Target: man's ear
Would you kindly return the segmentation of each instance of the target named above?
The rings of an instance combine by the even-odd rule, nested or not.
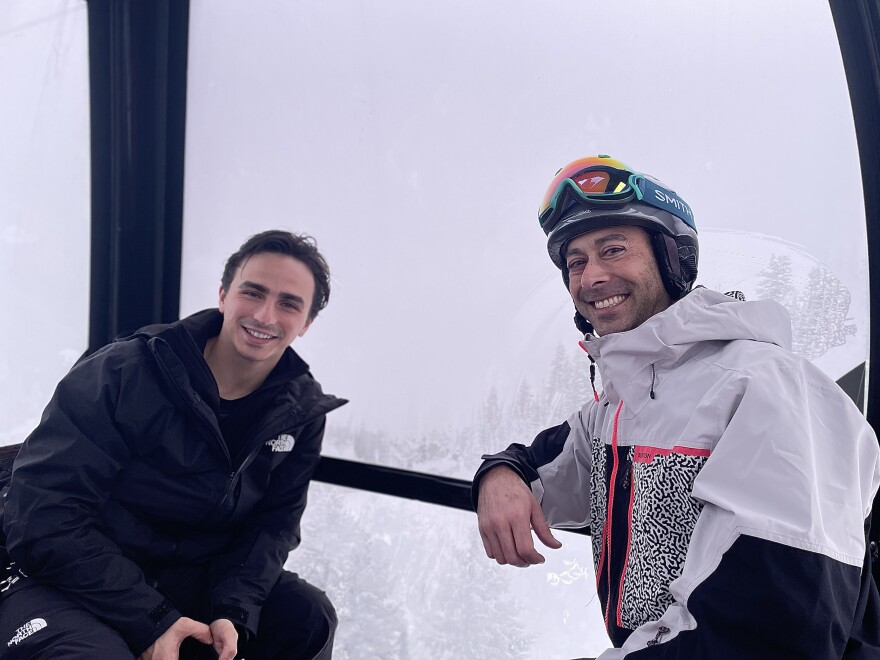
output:
[[[227,294],[221,283],[219,290],[219,298],[218,307],[220,312],[223,313],[224,311],[224,304],[226,295]]]

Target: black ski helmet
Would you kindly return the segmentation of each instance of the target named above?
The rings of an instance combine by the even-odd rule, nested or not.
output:
[[[575,160],[559,170],[548,188],[539,210],[539,222],[548,239],[547,248],[552,261],[561,271],[567,288],[569,283],[565,259],[565,248],[570,240],[587,232],[612,226],[627,225],[639,226],[647,231],[664,285],[672,300],[678,300],[691,290],[696,278],[698,259],[698,238],[692,210],[674,191],[650,176],[637,172],[606,154]],[[592,326],[577,312],[574,321],[583,333],[592,332]]]

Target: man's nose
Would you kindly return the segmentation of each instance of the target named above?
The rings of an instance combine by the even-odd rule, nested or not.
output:
[[[591,288],[603,284],[608,281],[609,277],[608,271],[600,260],[595,260],[591,259],[586,265],[580,275],[580,283],[583,288]]]
[[[271,300],[263,300],[259,306],[254,311],[253,316],[256,321],[264,325],[273,325],[275,322],[275,307]]]

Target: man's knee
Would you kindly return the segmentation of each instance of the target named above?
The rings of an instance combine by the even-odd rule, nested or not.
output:
[[[335,608],[325,593],[292,573],[284,572],[263,606],[256,640],[260,645],[283,646],[286,651],[278,655],[269,652],[268,657],[329,658],[338,621]]]
[[[278,611],[275,617],[281,616],[289,621],[296,620],[309,623],[312,629],[327,629],[331,634],[336,629],[338,621],[335,608],[325,592],[303,580],[296,575],[285,571],[265,604]]]
[[[314,591],[308,595],[308,601],[310,609],[310,615],[309,620],[313,623],[315,628],[325,627],[331,634],[336,630],[338,623],[337,614],[335,608],[326,593],[314,587]]]

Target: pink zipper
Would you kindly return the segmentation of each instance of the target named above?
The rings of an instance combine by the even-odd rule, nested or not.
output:
[[[623,405],[623,401],[621,400],[616,410],[613,423],[612,442],[613,466],[608,490],[606,518],[604,528],[604,540],[602,552],[602,557],[600,561],[600,573],[602,564],[605,563],[606,556],[608,557],[607,566],[608,600],[605,609],[605,619],[606,631],[608,628],[608,613],[610,609],[611,588],[611,564],[610,560],[611,544],[611,533],[612,529],[611,524],[615,489],[618,466],[617,442],[619,418]]]
[[[632,522],[634,499],[635,485],[635,481],[633,473],[634,466],[630,464],[630,499],[628,508],[627,537],[627,544],[626,548],[625,559],[621,573],[618,590],[618,596],[616,620],[619,627],[623,627],[621,617],[621,611],[624,581],[627,570],[631,547],[632,535]]]

